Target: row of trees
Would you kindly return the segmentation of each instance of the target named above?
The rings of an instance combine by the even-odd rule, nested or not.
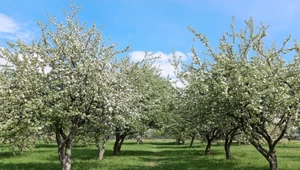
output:
[[[193,55],[191,64],[181,63],[180,57],[175,56],[171,62],[177,69],[176,73],[179,80],[185,85],[181,88],[177,88],[171,84],[169,79],[162,78],[159,69],[154,67],[155,57],[146,54],[144,59],[139,62],[132,62],[128,57],[120,58],[115,56],[128,51],[129,47],[122,50],[116,50],[116,45],[107,45],[95,25],[88,29],[76,19],[79,9],[72,5],[70,15],[66,15],[65,23],[59,23],[54,19],[50,19],[47,25],[40,23],[41,31],[40,39],[29,44],[19,41],[15,43],[8,43],[8,48],[1,49],[0,55],[7,63],[1,66],[0,77],[1,88],[0,93],[0,137],[13,149],[17,147],[20,151],[27,147],[33,147],[34,141],[54,137],[57,143],[59,160],[63,170],[71,170],[71,153],[74,140],[93,140],[98,150],[98,158],[102,160],[106,144],[110,136],[115,136],[114,155],[119,155],[123,142],[128,135],[141,134],[150,128],[163,128],[167,134],[174,134],[179,142],[189,135],[192,139],[191,145],[197,135],[201,136],[207,143],[205,154],[209,156],[212,142],[217,139],[225,138],[226,159],[231,159],[230,147],[235,136],[242,133],[249,141],[268,161],[272,170],[278,169],[275,147],[291,127],[296,125],[297,116],[299,112],[300,47],[296,41],[291,49],[286,47],[291,37],[286,39],[279,48],[274,44],[269,49],[265,47],[263,41],[266,36],[267,27],[263,25],[256,29],[252,20],[246,21],[246,29],[237,32],[232,24],[230,33],[224,33],[217,49],[213,49],[210,45],[207,37],[190,28],[196,39],[203,43],[207,50],[208,59],[201,61],[195,48],[192,48]],[[282,56],[295,54],[293,61],[286,62]],[[269,148],[262,147],[265,142]]]
[[[179,90],[178,102],[175,114],[177,119],[170,128],[173,129],[181,129],[184,134],[192,137],[192,141],[198,133],[208,143],[204,154],[209,155],[212,141],[221,138],[225,140],[225,150],[227,159],[231,159],[230,147],[234,138],[238,134],[243,133],[254,147],[266,158],[270,165],[270,169],[274,170],[278,169],[275,147],[280,140],[284,137],[292,126],[297,126],[297,118],[299,114],[300,94],[300,47],[296,41],[293,47],[289,48],[286,47],[291,37],[287,38],[279,48],[274,44],[268,48],[264,45],[264,39],[267,35],[267,27],[262,24],[261,27],[255,28],[252,18],[245,22],[246,28],[236,33],[233,22],[231,26],[231,32],[227,32],[220,38],[218,47],[215,49],[209,45],[209,42],[207,37],[190,28],[190,30],[195,36],[206,48],[209,58],[201,60],[195,48],[192,48],[193,55],[191,64],[181,63],[184,67],[178,71],[178,76],[182,82],[186,84],[185,88]],[[285,61],[283,57],[294,55],[294,61]],[[172,63],[177,67],[181,62],[175,57]],[[267,148],[262,145],[267,144]]]
[[[93,139],[99,151],[98,159],[102,159],[109,136],[115,135],[114,155],[119,155],[125,137],[131,134],[141,133],[151,127],[160,126],[169,108],[168,103],[171,99],[173,88],[168,80],[161,77],[158,69],[154,67],[155,57],[147,57],[139,62],[131,62],[128,57],[118,59],[117,54],[127,52],[129,47],[123,50],[116,50],[114,45],[108,45],[104,42],[100,31],[94,25],[87,30],[85,24],[81,25],[77,19],[78,8],[72,5],[71,14],[67,15],[65,23],[59,23],[54,19],[49,19],[49,24],[45,25],[39,23],[41,30],[40,40],[27,44],[21,41],[14,43],[8,43],[8,48],[1,49],[1,56],[7,63],[1,66],[0,125],[1,138],[13,149],[17,147],[21,151],[37,140],[54,137],[57,143],[59,159],[62,169],[67,170],[71,169],[71,154],[73,141],[79,137]]]

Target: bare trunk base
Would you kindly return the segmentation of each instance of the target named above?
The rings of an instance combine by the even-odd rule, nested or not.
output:
[[[228,160],[232,159],[231,152],[231,146],[233,138],[234,137],[230,137],[232,136],[226,134],[225,139],[224,149],[225,151],[227,161]]]
[[[71,160],[69,156],[66,156],[63,161],[63,166],[62,170],[70,170],[71,168]]]
[[[275,152],[274,152],[271,154],[270,155],[267,159],[269,163],[269,169],[272,170],[278,170],[278,166],[277,157]]]
[[[199,132],[200,136],[204,137],[206,139],[207,143],[207,144],[204,154],[207,155],[211,155],[211,148],[212,142],[219,139],[222,133],[222,130],[218,127],[214,127],[214,128],[207,130],[201,131]]]
[[[98,160],[102,160],[104,156],[106,144],[108,140],[109,136],[103,136],[102,141],[101,147],[99,142],[99,138],[98,136],[94,137],[96,138],[96,146],[98,150]]]
[[[58,155],[62,170],[70,170],[71,168],[71,158],[72,142],[72,138],[75,134],[77,129],[77,126],[76,125],[72,127],[69,133],[69,135],[66,135],[63,131],[62,127],[61,126],[57,126],[56,129],[56,139],[58,147]]]
[[[71,156],[72,142],[73,141],[69,140],[63,145],[60,144],[58,147],[58,151],[59,159],[61,164],[62,170],[70,170],[71,168]]]
[[[237,134],[238,130],[238,128],[236,127],[226,133],[225,134],[225,142],[224,147],[226,155],[226,159],[228,160],[232,159],[231,150],[231,146],[234,138]]]
[[[232,159],[230,148],[230,146],[225,146],[226,158],[228,160]]]
[[[113,150],[113,154],[114,156],[118,156],[120,155],[120,151],[123,143],[125,139],[126,135],[124,132],[124,134],[118,133],[116,133],[116,139]]]
[[[208,155],[206,156],[211,155],[211,147],[212,141],[208,141],[205,151],[205,155]]]
[[[137,144],[139,144],[144,143],[142,141],[142,137],[137,137]]]
[[[251,144],[266,158],[269,163],[269,170],[278,170],[278,165],[276,153],[275,147],[274,143],[273,145],[269,145],[269,151],[265,149],[257,142],[253,140],[250,140]]]
[[[188,147],[192,148],[195,137],[196,136],[192,136],[191,143],[190,141],[190,146]]]
[[[105,149],[100,149],[98,152],[98,160],[102,160],[104,155]]]

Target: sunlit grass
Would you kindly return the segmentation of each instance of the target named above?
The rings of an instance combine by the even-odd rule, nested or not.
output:
[[[73,147],[72,156],[72,170],[79,170],[88,169],[93,170],[100,169],[109,170],[113,169],[120,170],[133,170],[142,169],[144,170],[159,169],[163,170],[168,169],[175,169],[182,170],[186,169],[203,170],[216,170],[221,169],[234,170],[247,169],[245,170],[262,169],[268,169],[268,162],[257,152],[253,146],[249,145],[236,145],[232,146],[232,150],[233,160],[226,160],[224,155],[223,146],[215,144],[212,148],[212,156],[203,156],[205,146],[197,141],[193,148],[189,148],[188,144],[184,145],[178,145],[172,140],[144,140],[143,144],[137,145],[133,140],[126,140],[122,149],[120,156],[112,156],[113,141],[109,141],[103,161],[97,161],[97,152],[96,147],[92,145],[88,147]],[[38,144],[32,152],[24,152],[23,154],[15,156],[4,146],[0,146],[0,170],[43,170],[60,169],[57,153],[57,149],[55,144]],[[292,170],[299,169],[300,165],[300,141],[293,141],[286,144],[279,144],[277,148],[277,153],[279,165],[279,169],[286,170]]]

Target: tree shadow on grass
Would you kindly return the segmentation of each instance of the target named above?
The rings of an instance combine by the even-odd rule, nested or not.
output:
[[[142,157],[143,161],[152,166],[144,167],[137,166],[135,167],[130,167],[130,169],[140,169],[151,170],[158,169],[167,170],[172,169],[176,170],[187,169],[195,169],[199,170],[203,169],[208,170],[217,170],[222,169],[235,170],[246,169],[244,170],[263,169],[267,169],[267,167],[263,167],[260,165],[253,165],[249,164],[247,165],[243,165],[243,167],[239,166],[239,163],[234,160],[236,159],[230,160],[226,160],[224,151],[219,149],[214,150],[214,147],[221,147],[216,145],[212,147],[212,155],[208,156],[204,156],[204,146],[201,150],[193,148],[189,148],[188,146],[181,146],[174,143],[168,143],[166,146],[165,143],[152,143],[155,147],[159,149],[160,151],[153,152],[150,156],[149,153],[140,154],[148,157]],[[164,149],[173,149],[171,150],[162,150]],[[136,152],[141,152],[139,151],[133,151]],[[125,169],[129,170],[129,168]]]
[[[254,170],[252,169],[259,170],[263,170],[267,168],[267,167],[256,166],[250,165],[246,167],[243,167],[237,166],[237,162],[229,161],[228,161],[224,159],[213,159],[205,158],[204,156],[196,158],[184,159],[182,159],[171,158],[156,160],[150,160],[151,161],[157,161],[155,166],[151,167],[145,168],[145,170],[152,170],[156,169],[167,170],[171,169],[178,170],[184,169],[207,170],[241,170],[239,169],[248,170]],[[145,160],[145,161],[149,161],[149,160]]]
[[[58,161],[56,163],[54,162],[49,162],[45,163],[41,162],[37,162],[21,163],[15,162],[17,163],[4,163],[0,164],[0,169],[3,170],[55,170],[60,169],[60,165]]]
[[[85,160],[96,160],[98,155],[98,152],[96,148],[95,149],[83,148],[74,148],[72,151],[72,159]],[[154,152],[150,151],[138,150],[121,150],[120,156],[118,157],[133,156],[149,156],[153,155]],[[107,157],[113,157],[113,151],[111,150],[106,150],[104,154],[104,158]],[[117,157],[119,156],[114,156]]]
[[[136,150],[125,150],[121,151],[121,156],[148,156],[153,155],[154,152],[152,151]]]
[[[173,146],[171,145],[167,146],[159,145],[154,147],[157,147],[155,148],[164,149],[189,149],[191,148],[187,145],[179,145]],[[202,148],[200,147],[193,147],[190,149],[195,148]]]
[[[162,145],[166,146],[170,145],[183,146],[185,145],[182,145],[178,144],[174,141],[175,142],[161,142],[157,141],[159,142],[145,142],[145,144],[156,145]]]
[[[57,148],[57,145],[55,144],[38,144],[34,147],[37,148],[42,148],[45,149],[43,148],[50,149]]]
[[[206,157],[215,156],[224,155],[224,157],[225,157],[224,153],[221,151],[216,151],[212,150],[212,154],[209,156],[205,156],[204,154],[204,150],[193,150],[177,149],[179,150],[175,150],[166,151],[168,150],[157,152],[155,154],[156,156],[161,157],[165,157],[180,158],[189,159],[189,157],[197,157],[202,156]]]
[[[247,170],[258,169],[267,169],[267,167],[263,167],[260,165],[251,165],[251,164],[240,166],[238,162],[233,159],[229,161],[225,160],[225,155],[223,159],[219,157],[225,153],[220,150],[212,150],[213,155],[209,156],[203,156],[204,150],[194,149],[188,149],[184,148],[176,147],[176,149],[170,150],[158,150],[154,151],[134,150],[122,150],[120,157],[128,157],[133,156],[143,160],[147,166],[141,165],[129,165],[125,163],[126,166],[111,167],[111,165],[102,163],[97,161],[97,149],[89,148],[73,148],[72,155],[72,170],[93,169],[107,169],[130,170],[153,170],[157,169],[166,170],[172,169],[179,170],[187,169],[208,170],[226,169],[231,170],[236,170],[243,169]],[[0,170],[44,170],[60,169],[60,165],[57,156],[51,156],[51,159],[48,159],[41,162],[36,162],[20,163],[16,162],[3,164],[0,164]],[[105,153],[104,159],[112,159],[113,154],[112,150],[108,149]],[[115,161],[119,161],[122,160],[117,158],[116,156]],[[173,146],[167,145],[166,148],[172,147]],[[155,145],[156,147],[159,146],[164,147],[161,145]]]
[[[299,146],[295,145],[291,145],[288,144],[284,145],[277,145],[276,148],[279,149],[277,148],[284,149],[299,149],[300,148],[300,144]]]
[[[136,147],[136,150],[129,150],[123,149],[120,156],[122,160],[117,157],[113,158],[113,152],[110,148],[105,151],[104,159],[108,159],[107,163],[97,161],[98,152],[96,148],[88,147],[74,147],[72,151],[72,170],[91,169],[107,169],[130,170],[137,170],[142,169],[148,170],[161,169],[165,170],[172,169],[195,169],[200,170],[204,169],[208,170],[225,169],[236,170],[243,169],[247,170],[258,169],[269,169],[261,165],[243,164],[242,168],[235,159],[229,161],[225,159],[224,151],[219,149],[214,150],[214,147],[221,147],[219,146],[212,146],[212,156],[204,156],[204,146],[200,149],[190,148],[180,145],[178,145],[174,142],[150,142],[155,149],[156,150],[138,150],[142,148]],[[0,164],[0,169],[7,170],[27,170],[60,169],[60,165],[57,157],[54,153],[54,155],[40,162],[35,162],[21,163],[15,162],[7,164]],[[126,162],[120,164],[126,166],[111,167],[110,163],[112,158],[115,161],[122,161],[124,157],[130,157],[142,159],[143,164],[139,165],[130,165]],[[56,148],[56,145],[39,145],[39,148]],[[4,153],[0,153],[0,161],[1,159],[1,155],[6,158],[8,155]],[[40,150],[44,152],[53,153],[53,150]],[[145,162],[146,167],[143,166]]]
[[[3,159],[8,158],[15,157],[12,152],[0,152],[0,160]],[[18,156],[17,154],[16,156]]]
[[[281,159],[288,159],[290,161],[299,161],[299,160],[300,157],[298,156],[291,155],[293,156],[287,155],[282,155],[278,156],[279,161]]]
[[[59,161],[57,160],[58,161],[46,162],[35,162],[21,163],[17,162],[11,163],[1,163],[0,165],[0,169],[3,170],[56,170],[61,169]],[[141,166],[137,167],[133,166],[119,167],[110,167],[112,166],[106,164],[102,165],[102,163],[97,161],[98,160],[92,161],[80,161],[72,160],[71,170],[76,170],[103,169],[116,169],[121,170],[125,169],[132,170],[145,169]]]
[[[256,166],[254,165],[250,165],[246,167],[242,167],[238,166],[238,162],[234,161],[234,159],[232,160],[227,160],[224,158],[214,158],[214,156],[221,155],[225,154],[221,152],[214,152],[213,155],[208,156],[202,155],[204,154],[199,154],[199,151],[193,151],[179,150],[177,151],[165,151],[157,152],[153,157],[149,158],[141,158],[146,162],[151,163],[155,166],[150,166],[142,169],[148,170],[152,170],[157,169],[165,170],[174,169],[174,170],[189,169],[202,170],[200,169],[211,170],[220,170],[218,169],[236,170],[244,169],[246,170],[261,169],[265,169],[268,167],[261,167],[260,165]]]

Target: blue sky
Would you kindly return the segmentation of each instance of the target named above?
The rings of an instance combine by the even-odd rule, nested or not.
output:
[[[120,47],[124,47],[130,43],[132,50],[130,54],[133,59],[137,60],[143,56],[142,51],[150,51],[161,55],[162,59],[157,63],[163,70],[164,75],[170,74],[172,76],[173,68],[167,62],[173,47],[179,55],[188,56],[192,43],[193,35],[188,31],[187,26],[192,26],[196,31],[206,34],[214,47],[223,31],[229,30],[229,26],[232,18],[235,15],[237,28],[244,28],[243,21],[252,16],[256,23],[263,22],[271,27],[268,32],[269,36],[267,42],[275,41],[281,44],[284,38],[290,34],[297,40],[300,36],[300,1],[296,0],[88,0],[73,0],[81,9],[79,16],[81,21],[85,21],[90,25],[94,23],[99,27],[102,26],[103,34],[106,38],[110,37],[110,43],[117,43]],[[38,35],[39,29],[36,24],[37,20],[45,23],[47,19],[47,13],[51,16],[57,16],[59,20],[63,20],[63,8],[69,9],[69,0],[1,0],[0,4],[0,47],[5,45],[5,41],[13,41],[17,38],[25,40],[30,40],[35,34]]]

